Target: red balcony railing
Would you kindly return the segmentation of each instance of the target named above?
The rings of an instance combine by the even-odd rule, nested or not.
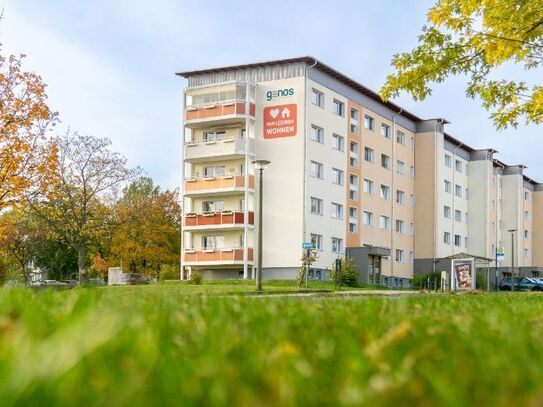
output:
[[[185,263],[212,262],[219,264],[222,262],[228,263],[235,262],[243,262],[243,248],[216,248],[214,249],[185,249],[183,259]],[[248,247],[248,260],[253,262],[253,249]]]
[[[194,107],[188,107],[185,111],[185,120],[188,121],[206,119],[217,117],[235,115],[245,115],[245,102],[235,102],[218,102],[217,103],[204,106]],[[249,105],[249,115],[253,117],[255,116],[255,105],[251,102]]]
[[[187,178],[185,181],[185,191],[188,192],[203,190],[238,188],[243,188],[245,184],[245,179],[244,175],[228,175],[226,176],[221,176],[205,178]],[[249,174],[249,188],[254,188],[254,177]]]
[[[231,211],[229,212],[203,213],[199,214],[186,214],[184,217],[184,226],[198,226],[221,225],[244,225],[244,213],[239,211]],[[248,212],[248,225],[254,225],[254,212]]]

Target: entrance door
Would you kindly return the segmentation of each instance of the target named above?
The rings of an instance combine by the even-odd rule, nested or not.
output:
[[[373,284],[381,284],[381,256],[372,255],[368,255],[368,283]]]

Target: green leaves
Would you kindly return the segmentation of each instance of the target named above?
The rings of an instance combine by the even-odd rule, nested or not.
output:
[[[416,100],[423,100],[431,94],[431,84],[445,81],[451,75],[467,75],[469,79],[466,91],[467,96],[481,99],[485,108],[491,112],[496,128],[516,127],[523,119],[525,123],[540,123],[543,119],[543,107],[540,85],[529,86],[523,82],[506,79],[495,79],[498,68],[507,63],[519,64],[525,69],[540,69],[543,61],[543,3],[539,0],[439,0],[428,13],[428,25],[424,27],[419,39],[419,45],[411,51],[394,55],[391,64],[395,72],[389,75],[380,93],[384,100],[396,97],[404,90]]]

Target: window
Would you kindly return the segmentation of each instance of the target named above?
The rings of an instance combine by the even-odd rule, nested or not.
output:
[[[412,264],[414,263],[414,255],[412,251],[410,251],[409,254],[409,263]]]
[[[331,207],[331,214],[332,218],[337,219],[343,219],[343,205],[336,203],[332,202]]]
[[[390,226],[390,217],[382,215],[380,217],[380,229],[387,230],[389,230]]]
[[[359,111],[353,108],[351,108],[351,113],[350,111],[351,117],[351,121],[350,125],[351,131],[352,133],[357,134],[359,133]]]
[[[211,250],[216,248],[220,248],[224,247],[224,236],[218,235],[213,235],[209,236],[202,236],[202,248],[204,249]]]
[[[469,245],[468,243],[469,243],[468,237],[465,237],[464,240],[464,247],[467,249]]]
[[[455,160],[455,167],[456,171],[461,173],[462,171],[462,162],[459,160]]]
[[[386,124],[382,123],[381,126],[381,135],[386,138],[389,139],[391,138],[391,135],[390,126],[389,126]]]
[[[396,249],[395,254],[395,256],[396,262],[400,263],[404,262],[404,251],[400,249]]]
[[[350,144],[350,157],[349,162],[351,167],[357,168],[358,166],[358,152],[359,146],[357,142],[351,141]]]
[[[363,211],[363,215],[362,220],[363,220],[363,224],[369,226],[373,226],[373,213],[369,212]]]
[[[397,160],[397,173],[401,175],[405,175],[405,163],[403,161]]]
[[[322,235],[316,234],[311,234],[310,237],[314,248],[318,250],[322,250],[323,246],[322,245]]]
[[[469,200],[469,189],[467,188],[465,188],[465,199],[468,200]]]
[[[335,184],[340,185],[344,185],[344,172],[341,170],[334,168],[332,168],[332,182]]]
[[[415,206],[415,201],[414,194],[410,194],[410,205],[413,209]]]
[[[445,166],[450,167],[448,168],[452,167],[452,160],[450,155],[446,154],[445,155]]]
[[[415,176],[415,168],[414,166],[410,166],[410,174],[411,178],[414,178]]]
[[[344,137],[335,133],[333,133],[332,136],[332,145],[335,150],[341,151],[343,152],[345,148],[344,139]]]
[[[529,237],[529,232],[526,228],[524,231],[524,235],[525,239],[528,239]]]
[[[312,104],[313,104],[322,108],[324,108],[324,94],[316,89],[313,88],[312,91]]]
[[[455,234],[454,239],[454,244],[455,246],[460,247],[461,245],[461,236]]]
[[[416,144],[415,137],[411,137],[411,149],[414,151],[416,147]]]
[[[390,157],[384,154],[381,154],[381,165],[383,168],[390,169],[391,167],[391,161]]]
[[[358,231],[358,215],[357,208],[355,207],[350,207],[349,210],[349,232],[352,233],[357,233]]]
[[[459,185],[455,185],[455,194],[456,196],[461,198],[462,196],[462,187]]]
[[[324,179],[324,177],[323,164],[314,161],[310,161],[310,175],[315,178]]]
[[[334,99],[333,102],[333,113],[343,117],[345,116],[345,104],[342,102],[336,99]]]
[[[246,137],[246,129],[241,129],[240,133],[240,137],[241,139],[245,139]]]
[[[331,240],[332,252],[335,253],[342,254],[343,252],[343,239],[339,238],[332,237]]]
[[[382,184],[381,185],[380,190],[380,194],[381,198],[385,199],[389,199],[390,193],[390,187],[386,185]]]
[[[467,211],[464,215],[465,223],[468,224],[469,222],[469,215]]]
[[[444,238],[443,240],[445,244],[450,244],[451,240],[451,236],[449,232],[444,232]]]
[[[374,132],[375,128],[374,118],[368,115],[365,115],[364,122],[365,128],[370,130]]]
[[[365,161],[373,163],[374,161],[374,150],[368,147],[365,147],[364,150],[364,159]]]
[[[529,194],[526,190],[524,193],[524,199],[527,200],[529,199]]]
[[[311,134],[311,140],[315,141],[322,144],[324,143],[324,129],[321,128],[315,125],[312,125]]]
[[[363,182],[363,189],[364,193],[370,194],[374,194],[374,181],[366,179],[364,179]]]
[[[451,217],[451,208],[448,206],[444,206],[444,217],[450,219]]]
[[[314,214],[322,215],[323,213],[323,200],[318,198],[311,197],[311,213]]]
[[[451,193],[451,182],[447,180],[444,180],[444,191],[447,193]]]
[[[525,257],[529,257],[529,249],[525,248],[524,251],[524,255]]]
[[[350,174],[349,191],[349,199],[354,200],[358,200],[358,176],[354,174]]]
[[[208,178],[216,176],[224,176],[226,172],[225,170],[225,166],[213,166],[209,167],[205,167],[204,170],[204,177]]]
[[[224,210],[224,201],[205,201],[203,202],[202,203],[202,211],[205,212],[220,212]]]
[[[398,130],[397,133],[396,137],[396,141],[398,144],[405,145],[406,141],[406,137],[404,132]]]
[[[529,220],[529,213],[530,212],[526,211],[524,213],[524,218],[525,220]]]
[[[403,220],[397,219],[395,223],[396,228],[396,232],[402,234],[406,233],[405,232],[405,223]]]
[[[414,236],[415,232],[415,227],[414,223],[410,223],[410,235],[413,236]]]
[[[396,203],[403,204],[401,205],[405,205],[405,192],[404,192],[400,190],[396,190]]]
[[[204,132],[203,135],[203,141],[205,142],[209,142],[221,140],[225,138],[225,131],[221,131],[219,132]]]
[[[462,220],[462,212],[459,210],[455,210],[455,220],[456,222],[460,222],[461,224]]]

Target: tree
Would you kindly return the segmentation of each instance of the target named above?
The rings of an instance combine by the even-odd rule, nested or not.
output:
[[[23,71],[22,66],[23,54],[19,57],[13,56],[6,57],[2,55],[0,45],[0,210],[19,204],[23,197],[33,196],[47,190],[55,181],[55,169],[57,165],[57,149],[55,143],[46,137],[48,130],[52,128],[58,120],[57,113],[51,111],[47,104],[46,86],[42,81],[41,77],[35,73]]]
[[[111,262],[127,264],[129,272],[158,275],[162,264],[177,264],[179,260],[180,234],[180,205],[177,191],[161,191],[160,187],[154,185],[152,179],[147,177],[141,177],[125,188],[122,197],[116,205],[116,225],[111,241]]]
[[[58,139],[59,153],[58,181],[46,198],[38,201],[28,201],[32,208],[49,227],[55,233],[77,252],[80,284],[88,283],[87,262],[88,250],[92,243],[113,226],[112,198],[118,188],[139,174],[139,169],[127,169],[125,157],[110,150],[111,143],[110,139],[85,136],[74,133],[68,133],[63,137]]]
[[[30,281],[29,274],[29,265],[35,258],[37,249],[39,236],[41,233],[36,226],[36,222],[25,212],[18,210],[10,210],[3,214],[0,220],[0,246],[4,255],[14,260],[18,266],[19,273],[26,285]]]
[[[543,119],[543,87],[540,83],[531,86],[522,81],[502,79],[496,79],[499,68],[508,63],[518,64],[527,70],[540,69],[543,62],[543,3],[539,0],[438,0],[427,14],[428,23],[419,37],[419,45],[410,52],[397,54],[393,57],[392,64],[396,73],[390,74],[380,92],[384,100],[398,96],[400,91],[406,91],[416,100],[424,100],[431,92],[430,83],[442,82],[450,75],[464,74],[468,76],[467,97],[480,97],[483,105],[490,112],[495,125],[499,130],[511,125],[517,127],[522,117],[526,123],[541,123]]]

